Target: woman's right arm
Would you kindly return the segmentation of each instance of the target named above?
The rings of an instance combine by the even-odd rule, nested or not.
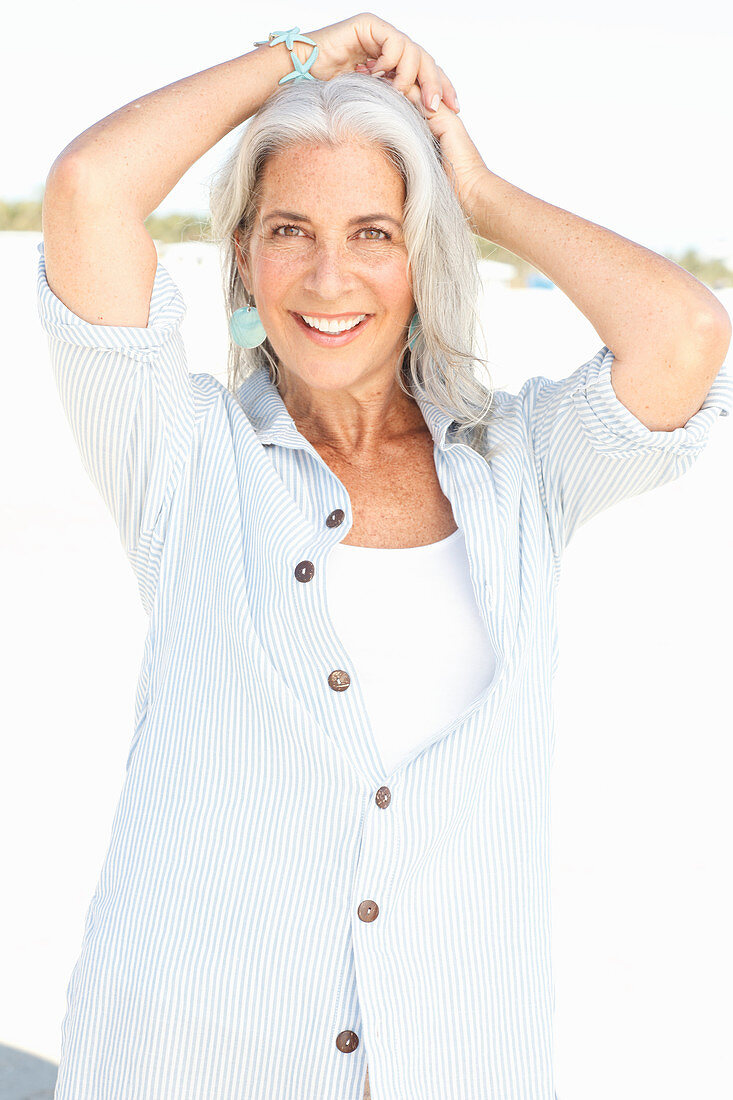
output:
[[[192,164],[225,135],[255,113],[293,68],[289,50],[278,42],[161,88],[119,109],[78,136],[58,156],[49,173],[43,204],[43,231],[37,275],[39,316],[47,336],[57,388],[86,468],[117,523],[125,550],[135,569],[144,606],[150,612],[154,601],[172,504],[186,488],[184,473],[196,439],[197,389],[190,375],[180,328],[186,309],[183,297],[158,257],[144,222]],[[395,64],[400,81],[411,89],[418,65],[424,74],[424,95],[431,96],[442,78],[431,58],[391,25],[366,12],[310,34],[319,45],[313,78],[328,80],[342,72],[352,72],[370,57],[386,67]],[[307,61],[313,48],[307,43],[293,44],[301,63]]]
[[[125,551],[134,569],[143,605],[149,614],[155,600],[171,508],[196,437],[196,399],[180,329],[186,308],[181,292],[157,258],[155,246],[143,222],[191,164],[225,134],[257,109],[292,63],[286,49],[261,47],[258,51],[160,89],[124,107],[81,134],[58,156],[49,175],[43,205],[43,232],[37,276],[39,315],[48,338],[51,362],[59,395],[86,469],[116,522]]]
[[[146,327],[157,262],[156,248],[143,224],[186,172],[206,151],[256,112],[294,65],[284,42],[266,46],[163,87],[129,103],[80,134],[56,157],[48,176],[43,203],[43,230],[47,285],[71,311],[92,324]],[[313,78],[327,80],[341,72],[354,72],[370,59],[386,72],[395,71],[394,85],[405,92],[418,82],[427,104],[437,91],[457,106],[454,88],[432,57],[389,23],[368,11],[306,34],[318,43],[319,53],[310,70]],[[292,47],[303,64],[310,58],[313,46],[297,41]]]
[[[92,324],[146,327],[157,264],[156,248],[143,223],[193,164],[229,132],[249,118],[276,89],[279,79],[294,68],[284,43],[272,48],[267,45],[154,91],[126,105],[82,132],[57,156],[48,175],[43,202],[43,233],[47,280],[52,291],[74,313]],[[313,50],[306,42],[293,45],[303,62]]]

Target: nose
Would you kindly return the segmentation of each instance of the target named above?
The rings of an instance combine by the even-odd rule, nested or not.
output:
[[[349,253],[348,248],[338,241],[321,240],[315,247],[311,255],[311,259],[303,278],[303,289],[312,293],[314,299],[319,299],[324,302],[341,302],[345,291],[356,285],[357,279],[354,269],[354,259]]]

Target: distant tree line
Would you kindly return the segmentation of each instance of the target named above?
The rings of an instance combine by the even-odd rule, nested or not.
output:
[[[210,225],[208,218],[193,214],[179,214],[159,215],[154,213],[145,220],[145,225],[152,238],[164,243],[178,243],[188,241],[205,241],[209,239]],[[666,257],[679,265],[714,290],[733,286],[733,272],[722,259],[704,259],[693,249],[688,249],[681,254],[661,253]],[[0,230],[29,231],[42,232],[41,214],[42,198],[7,202],[0,199]],[[515,287],[525,287],[529,275],[536,270],[532,265],[505,249],[481,237],[475,236],[478,253],[482,259],[511,264],[515,269],[515,275],[508,285]]]
[[[733,286],[733,270],[725,264],[723,258],[707,259],[699,256],[696,250],[688,249],[680,254],[664,252],[660,254],[673,261],[708,286],[715,290]],[[508,284],[513,287],[525,287],[530,274],[536,271],[533,265],[503,248],[481,237],[475,236],[481,258],[513,265],[516,271],[515,277]]]

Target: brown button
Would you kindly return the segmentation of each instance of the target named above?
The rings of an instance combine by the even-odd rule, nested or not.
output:
[[[330,673],[328,680],[329,686],[336,691],[342,691],[347,689],[350,684],[350,678],[348,673],[343,670],[335,670]]]
[[[314,575],[315,569],[314,565],[311,561],[303,560],[295,567],[295,577],[302,582],[310,581]]]
[[[345,512],[341,509],[336,509],[330,513],[326,520],[326,525],[331,528],[338,526],[342,523],[345,517]]]
[[[376,919],[379,913],[379,908],[376,902],[372,900],[365,900],[360,903],[357,910],[359,918],[364,922],[369,923]]]
[[[385,808],[390,804],[391,798],[391,790],[386,786],[381,786],[376,793],[375,800],[377,804],[380,808]]]
[[[349,1053],[353,1052],[359,1046],[359,1037],[352,1031],[346,1030],[339,1033],[336,1039],[337,1048],[342,1052]]]

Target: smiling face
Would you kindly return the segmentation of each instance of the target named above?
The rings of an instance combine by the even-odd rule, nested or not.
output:
[[[245,263],[238,248],[237,262],[245,288],[254,297],[260,317],[285,377],[319,390],[358,389],[383,381],[391,383],[415,306],[408,279],[408,255],[401,226],[405,191],[401,176],[378,146],[350,143],[335,149],[322,146],[297,146],[269,158],[263,172],[259,214],[250,239]],[[352,322],[366,316],[352,331],[332,335],[321,333],[302,320],[304,314],[310,322]]]

